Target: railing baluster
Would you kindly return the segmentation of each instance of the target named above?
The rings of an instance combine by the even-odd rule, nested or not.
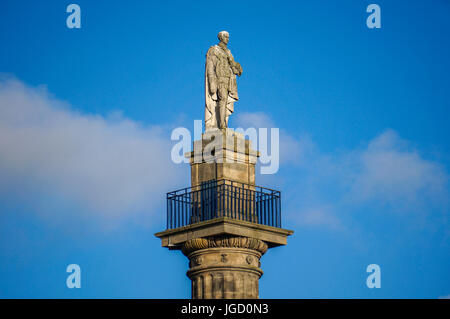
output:
[[[199,217],[199,221],[201,221],[201,220],[205,214],[205,204],[204,191],[202,188],[200,191],[201,203],[199,213],[200,214]]]
[[[258,206],[260,221],[259,223],[262,224],[264,224],[263,215],[263,207],[262,196],[260,193],[258,196],[258,202],[259,202]]]
[[[207,202],[208,208],[207,215],[206,219],[210,219],[212,215],[211,209],[212,203],[212,192],[211,194],[212,187],[208,187],[207,192]],[[211,186],[210,184],[209,186]]]
[[[183,194],[182,201],[182,223],[184,227],[186,224],[186,219],[185,204],[185,199]]]
[[[281,228],[282,227],[281,216],[281,193],[279,193],[278,202],[278,214],[279,222],[277,226]]]
[[[235,188],[237,196],[236,200],[237,202],[237,219],[242,220],[242,211],[240,205],[241,207],[241,189],[239,188]]]
[[[181,227],[182,226],[181,219],[181,202],[180,197],[177,202],[178,202],[178,215],[177,217],[178,227]]]
[[[214,198],[213,187],[214,185],[211,186],[208,191],[209,192],[209,196],[208,200],[210,204],[209,205],[208,219],[212,219],[214,206]]]
[[[214,190],[216,190],[216,186],[214,184],[213,186],[210,190],[211,198],[211,205],[209,217],[211,219],[212,215],[213,216],[215,208],[215,198],[216,200],[215,195],[216,197]]]
[[[247,217],[246,202],[246,193],[244,188],[241,188],[242,196],[241,195],[242,212],[242,219],[245,221],[247,221]]]
[[[243,204],[243,200],[242,202],[243,195],[242,188],[239,187],[238,190],[239,195],[238,196],[238,202],[239,220],[244,220],[244,215]]]
[[[206,188],[204,191],[205,203],[205,212],[202,217],[202,221],[206,220],[208,218],[210,210],[210,202],[209,193],[209,189],[208,184]],[[211,183],[207,183],[209,184]]]
[[[251,208],[252,218],[252,222],[257,222],[255,214],[255,194],[253,190],[250,190],[251,198]]]
[[[173,209],[172,207],[173,211],[173,227],[175,228],[177,227],[176,222],[176,197],[174,197],[172,201]]]
[[[278,221],[278,200],[275,194],[273,198],[274,204],[274,225],[272,226],[277,227]]]
[[[242,219],[245,221],[247,221],[247,216],[246,203],[245,190],[242,186],[241,190],[242,192],[241,202],[242,206]]]
[[[238,208],[239,216],[239,220],[243,220],[243,212],[244,214],[242,207],[242,199],[241,188],[239,188],[241,187],[237,188],[239,196],[238,194]]]
[[[171,229],[188,225],[220,217],[226,217],[276,227],[281,227],[281,192],[253,185],[249,185],[227,180],[214,181],[205,182],[197,186],[166,193],[166,225],[167,229]]]
[[[233,189],[232,193],[233,199],[233,205],[234,219],[238,219],[238,212],[237,191],[236,187],[233,185],[232,189]]]
[[[272,193],[271,200],[271,212],[272,210],[271,219],[271,226],[275,226],[275,220],[274,205],[274,198]]]
[[[222,195],[221,202],[221,216],[227,216],[227,213],[225,209],[226,199],[226,189],[225,185],[222,185],[221,188],[221,197]]]
[[[181,226],[184,226],[184,201],[183,194],[180,199],[180,207],[181,213],[180,211],[181,217]]]
[[[201,211],[201,195],[198,189],[195,191],[196,203],[196,209],[194,217],[194,222],[198,222],[196,221],[199,220]]]
[[[258,195],[257,195],[255,191],[255,214],[256,214],[258,219],[258,223],[261,224],[260,208],[259,207],[260,204]]]
[[[176,229],[178,226],[178,217],[177,219],[178,215],[178,200],[176,197],[175,201],[174,206],[175,204],[175,211],[174,226]]]
[[[275,224],[272,226],[277,227],[278,223],[278,199],[274,194],[274,216]]]
[[[246,189],[244,189],[244,199],[245,215],[245,220],[247,221],[251,221],[249,220],[248,203],[248,190]]]
[[[266,223],[266,217],[264,213],[264,199],[265,201],[264,196],[265,195],[261,194],[261,214],[262,222],[261,224],[265,225]]]
[[[189,196],[186,191],[185,196],[185,204],[184,202],[185,210],[185,225],[188,225],[189,219]]]
[[[171,201],[168,196],[167,199],[167,229],[168,229],[172,228],[171,221]]]
[[[267,225],[267,198],[265,194],[264,196],[264,202],[263,200],[264,206],[264,224]]]

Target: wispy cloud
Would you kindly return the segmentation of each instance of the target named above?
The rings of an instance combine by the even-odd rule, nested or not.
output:
[[[151,213],[156,204],[160,202],[164,192],[180,178],[179,170],[170,160],[170,135],[160,127],[149,127],[115,114],[109,117],[86,114],[72,110],[70,105],[51,96],[44,87],[32,88],[15,79],[3,78],[0,82],[0,199],[22,201],[33,207],[45,206],[51,210],[63,214],[58,208],[58,202],[72,203],[83,212],[110,217],[117,217],[144,211]]]
[[[268,115],[262,112],[242,112],[237,114],[236,115],[235,122],[237,126],[246,129],[251,127],[256,129],[263,128],[279,128],[280,135],[279,148],[280,163],[301,164],[305,156],[311,152],[312,152],[315,146],[309,136],[304,136],[300,139],[290,134],[285,130],[277,126]],[[253,142],[252,141],[253,145],[258,145]]]
[[[381,203],[393,205],[398,208],[409,209],[426,204],[443,204],[447,197],[447,188],[448,176],[444,168],[440,163],[423,158],[415,148],[407,141],[399,137],[397,133],[392,130],[388,130],[369,142],[367,149],[353,154],[350,162],[355,165],[356,171],[354,175],[350,177],[352,185],[350,195],[353,201],[358,202],[377,201]]]
[[[296,199],[294,203],[285,202],[284,207],[293,212],[291,216],[298,224],[312,226],[321,226],[338,230],[346,229],[341,216],[348,216],[350,212],[363,211],[368,208],[382,207],[384,212],[422,213],[426,214],[431,208],[445,212],[448,205],[449,191],[448,185],[449,177],[445,167],[438,162],[425,158],[411,142],[401,138],[394,130],[388,129],[366,143],[363,147],[326,153],[320,152],[320,147],[308,136],[296,137],[285,131],[280,136],[280,161],[282,165],[291,165],[287,170],[294,172],[295,179],[290,182],[295,184],[295,194],[287,194],[285,198],[301,196],[301,204]],[[249,114],[238,116],[238,123],[248,125],[275,126],[268,115],[261,113]]]
[[[370,208],[381,208],[385,212],[415,213],[426,214],[433,210],[437,209],[444,212],[448,204],[448,173],[443,165],[435,161],[424,158],[410,142],[400,138],[394,130],[387,130],[368,142],[367,147],[329,154],[323,154],[317,151],[318,147],[310,155],[302,166],[305,173],[305,181],[311,189],[313,199],[309,202],[314,207],[328,205],[330,220],[323,222],[325,226],[336,225],[336,218],[346,212],[353,212],[360,211]],[[306,212],[312,209],[307,207]],[[304,218],[308,218],[307,213]]]
[[[304,226],[323,227],[329,228],[335,230],[344,230],[345,228],[343,224],[340,219],[336,215],[336,213],[333,207],[329,205],[325,205],[321,206],[319,204],[315,206],[306,208],[301,210],[299,215],[295,219],[297,223]]]
[[[250,127],[261,128],[266,128],[275,127],[275,126],[272,120],[266,113],[262,112],[241,112],[237,114],[236,113],[236,118],[234,120],[238,127],[246,128]]]

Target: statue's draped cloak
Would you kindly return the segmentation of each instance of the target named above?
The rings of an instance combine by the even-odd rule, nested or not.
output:
[[[205,127],[208,128],[218,127],[219,120],[218,119],[218,112],[216,111],[217,101],[213,100],[212,95],[211,97],[209,85],[213,82],[218,83],[216,72],[216,67],[219,61],[220,51],[224,52],[232,57],[231,53],[229,49],[223,50],[217,45],[216,45],[209,48],[206,56],[205,71]],[[236,76],[230,66],[230,72],[231,74],[228,88],[227,113],[227,117],[234,112],[234,104],[238,99]],[[210,77],[215,77],[212,79],[208,78]]]

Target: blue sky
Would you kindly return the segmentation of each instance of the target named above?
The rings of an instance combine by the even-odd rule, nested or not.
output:
[[[276,175],[257,176],[257,184],[283,191],[283,226],[295,231],[287,246],[274,249],[261,258],[264,274],[260,281],[261,298],[436,298],[450,295],[449,169],[450,165],[449,86],[450,26],[448,1],[427,1],[375,1],[381,8],[382,29],[368,29],[365,23],[369,1],[231,1],[223,2],[77,1],[81,8],[82,28],[78,30],[65,27],[67,1],[1,1],[0,6],[0,296],[4,298],[190,298],[190,285],[185,273],[189,264],[181,253],[162,249],[154,233],[165,228],[165,192],[189,185],[189,166],[170,163],[171,131],[180,125],[193,130],[193,120],[204,118],[204,60],[207,49],[215,43],[218,31],[230,31],[230,49],[245,71],[238,80],[239,100],[229,125],[280,127],[280,169]],[[66,266],[73,263],[81,265],[82,289],[66,288]],[[381,265],[381,289],[366,288],[366,266],[373,263]]]

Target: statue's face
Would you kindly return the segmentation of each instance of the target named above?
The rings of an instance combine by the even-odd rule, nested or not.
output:
[[[220,39],[222,43],[223,42],[224,44],[228,44],[229,40],[229,34],[225,34],[227,33],[223,34],[222,34]]]

